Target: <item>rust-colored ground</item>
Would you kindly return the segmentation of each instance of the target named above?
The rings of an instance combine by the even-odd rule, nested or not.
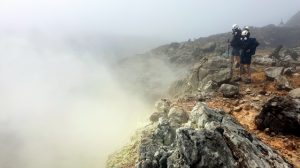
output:
[[[282,96],[288,93],[285,91],[278,91],[275,86],[274,82],[266,81],[265,75],[261,70],[252,74],[253,83],[249,84],[243,84],[241,81],[240,88],[241,96],[236,99],[225,99],[220,95],[213,99],[207,102],[210,107],[213,108],[223,109],[224,111],[229,113],[235,117],[248,131],[254,134],[264,142],[273,148],[285,158],[293,164],[296,168],[300,168],[300,137],[289,135],[277,135],[273,133],[268,133],[257,129],[254,122],[255,116],[258,115],[262,105],[269,99],[274,96]],[[292,76],[288,78],[291,83],[295,88],[300,86],[300,78],[297,76]],[[241,106],[241,111],[234,111],[233,108],[237,106]],[[262,91],[266,91],[267,95],[262,95],[258,94]],[[250,93],[246,93],[245,91],[248,87],[251,91]],[[259,100],[255,99],[258,95]]]
[[[265,67],[256,65],[253,67],[253,71],[251,75],[252,83],[250,84],[240,83],[240,96],[234,99],[229,99],[225,98],[220,94],[210,100],[207,101],[208,106],[212,108],[222,109],[233,116],[250,132],[254,134],[265,143],[274,149],[297,168],[300,168],[300,137],[289,135],[277,135],[273,133],[258,130],[256,127],[254,122],[255,118],[259,113],[263,104],[269,99],[274,96],[283,96],[287,95],[288,91],[277,91],[276,85],[274,81],[268,81],[265,75],[264,70]],[[194,100],[178,100],[174,105],[179,106],[186,110],[186,111],[190,112],[197,102]],[[287,77],[289,81],[294,88],[300,87],[300,72],[297,72],[293,75]],[[270,51],[260,51],[259,55],[265,55],[270,53]],[[240,106],[241,111],[235,111],[234,108],[238,106]],[[237,75],[237,70],[233,73]],[[247,88],[251,92],[246,92]]]
[[[288,91],[278,91],[274,81],[268,81],[265,75],[264,70],[265,67],[260,66],[256,66],[252,68],[255,69],[251,76],[252,80],[251,84],[240,83],[240,96],[232,99],[224,98],[221,94],[217,94],[217,96],[207,101],[208,106],[212,108],[222,109],[226,112],[232,115],[236,119],[250,132],[254,134],[265,143],[274,149],[297,168],[300,168],[300,137],[289,135],[277,135],[273,133],[257,130],[255,123],[255,118],[259,113],[261,109],[263,104],[269,99],[274,96],[283,96],[287,95]],[[173,104],[173,106],[179,106],[186,110],[186,111],[190,112],[197,102],[194,100],[184,100],[180,99]],[[288,79],[291,84],[294,88],[300,87],[300,75],[299,77],[300,72],[297,72],[296,75],[289,76]],[[240,106],[241,111],[235,111],[233,107],[237,107]]]

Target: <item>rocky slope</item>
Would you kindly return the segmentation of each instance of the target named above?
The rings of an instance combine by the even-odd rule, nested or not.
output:
[[[295,27],[296,26],[300,27],[300,11],[293,16],[286,22],[285,26],[291,27]]]
[[[253,83],[247,85],[243,82],[235,83],[229,80],[221,80],[222,82],[211,85],[216,80],[227,75],[221,75],[223,71],[216,71],[210,67],[228,68],[221,63],[228,61],[221,57],[211,57],[205,58],[195,66],[195,71],[185,77],[175,91],[179,98],[170,100],[164,99],[156,103],[156,111],[150,116],[151,124],[137,132],[132,141],[132,143],[110,157],[108,161],[107,167],[199,167],[207,166],[212,167],[300,167],[300,139],[297,135],[297,131],[290,131],[296,128],[299,128],[300,104],[290,105],[291,101],[279,101],[275,98],[276,101],[283,104],[274,105],[272,97],[288,95],[289,90],[300,87],[300,68],[294,61],[290,61],[287,68],[277,66],[274,59],[270,60],[274,67],[270,70],[270,61],[256,63],[253,67]],[[286,106],[286,114],[290,114],[294,112],[292,116],[288,115],[289,121],[292,117],[295,125],[280,125],[280,130],[273,129],[272,122],[265,122],[263,127],[257,124],[262,115],[266,121],[266,116],[276,116],[263,113],[270,112]],[[237,86],[238,89],[227,96],[225,91],[218,89],[225,83],[228,85]],[[299,90],[290,91],[293,101],[298,102]],[[201,67],[207,64],[211,66],[205,67],[210,73],[202,73]],[[267,51],[259,51],[257,55],[262,55]],[[224,87],[226,91],[231,91],[232,87]],[[263,59],[263,56],[256,56],[258,60]],[[283,113],[279,115],[285,122]],[[279,58],[285,58],[284,54],[279,56]],[[283,83],[278,79],[285,78]],[[195,80],[194,76],[201,77]],[[271,111],[269,104],[273,105]],[[201,87],[203,86],[214,86],[212,87]],[[209,94],[203,94],[204,91]],[[184,91],[179,88],[182,87]]]
[[[125,88],[131,90],[131,83],[135,83],[135,87],[134,90],[149,96],[154,100],[166,94],[166,91],[170,84],[183,75],[184,75],[197,63],[205,57],[219,56],[223,57],[228,55],[228,40],[231,36],[230,32],[196,39],[178,43],[177,42],[161,46],[154,49],[147,53],[127,58],[122,60],[115,65],[115,70],[119,77],[121,82],[127,87]],[[251,35],[257,38],[260,44],[259,49],[270,49],[275,48],[281,45],[284,48],[294,48],[300,46],[300,40],[299,36],[300,32],[300,27],[293,27],[269,25],[261,28],[255,27],[251,27]]]
[[[131,76],[136,85],[141,82],[147,85],[146,94],[151,95],[154,90],[159,90],[153,98],[161,96],[169,98],[159,100],[155,105],[155,110],[149,118],[149,124],[137,131],[129,144],[110,156],[107,162],[107,168],[147,168],[166,167],[170,168],[199,167],[270,167],[274,168],[285,167],[293,167],[300,168],[300,139],[298,131],[300,124],[300,52],[299,27],[277,27],[273,25],[251,29],[251,34],[257,38],[261,45],[253,59],[252,74],[252,83],[248,84],[243,81],[234,81],[230,73],[230,62],[227,53],[227,40],[231,34],[226,33],[180,43],[173,43],[159,47],[146,54],[122,60],[119,68],[123,77],[127,73],[136,75]],[[163,79],[168,79],[167,84],[160,88]],[[167,76],[163,73],[161,67],[169,72]],[[238,70],[233,70],[233,76],[237,76]],[[135,67],[136,62],[143,70]],[[175,78],[169,78],[171,74]]]

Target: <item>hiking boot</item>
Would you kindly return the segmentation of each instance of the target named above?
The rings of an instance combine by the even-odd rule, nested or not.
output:
[[[236,63],[235,66],[235,68],[240,68],[240,63]]]

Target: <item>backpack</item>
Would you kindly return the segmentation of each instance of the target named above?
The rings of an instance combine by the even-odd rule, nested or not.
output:
[[[247,39],[249,40],[249,45],[250,53],[251,55],[255,55],[256,51],[256,49],[259,45],[259,44],[256,39],[257,38],[251,38]]]

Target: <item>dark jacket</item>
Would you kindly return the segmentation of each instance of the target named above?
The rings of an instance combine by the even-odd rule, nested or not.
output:
[[[241,48],[241,30],[239,29],[235,29],[237,30],[233,30],[232,35],[233,33],[233,36],[230,42],[230,45],[234,48]]]
[[[256,50],[256,49],[259,44],[256,39],[257,38],[242,38],[241,43],[242,55],[249,56],[251,56],[255,54]]]

